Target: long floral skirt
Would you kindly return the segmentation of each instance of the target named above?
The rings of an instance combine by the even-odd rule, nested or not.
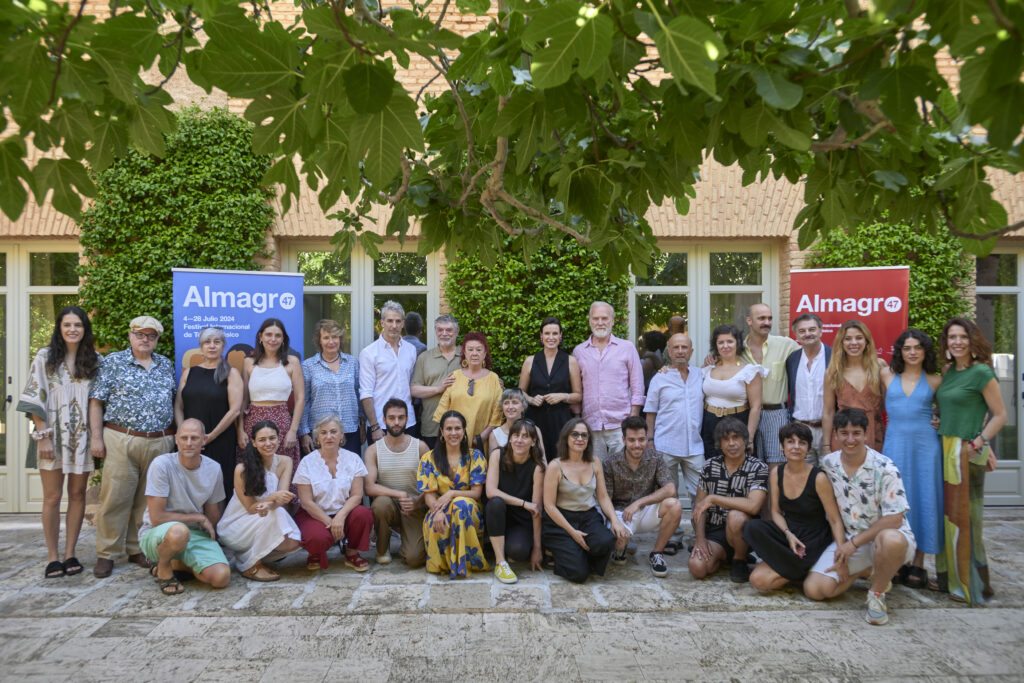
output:
[[[451,578],[467,576],[468,569],[476,571],[487,571],[490,567],[483,553],[481,508],[477,500],[467,497],[455,497],[446,510],[427,514],[423,523],[423,532],[427,555],[426,568],[428,572],[437,573],[448,571]],[[449,526],[447,533],[434,532],[433,525],[435,514],[443,514],[448,518]]]
[[[951,436],[943,436],[943,491],[945,544],[944,551],[936,556],[937,571],[941,579],[945,575],[950,593],[963,599],[973,605],[981,604],[985,601],[982,595],[984,584],[978,568],[986,570],[988,562],[983,541],[983,506],[985,465],[970,463],[964,440]]]

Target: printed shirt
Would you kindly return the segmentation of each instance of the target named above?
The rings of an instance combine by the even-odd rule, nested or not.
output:
[[[359,353],[359,395],[363,398],[372,398],[376,415],[366,417],[383,428],[383,406],[391,398],[398,398],[404,400],[407,406],[408,416],[407,426],[412,427],[416,422],[410,389],[410,382],[417,357],[416,349],[406,341],[399,340],[397,352],[381,335]]]
[[[446,359],[439,347],[434,347],[425,351],[417,357],[411,384],[426,386],[439,386],[447,376],[460,368],[460,362],[461,346],[455,346],[454,354],[451,359]],[[437,395],[422,399],[422,413],[421,436],[439,436],[439,425],[432,417],[441,399],[442,393]]]
[[[709,495],[716,495],[735,498],[745,498],[753,491],[761,490],[767,493],[769,469],[765,463],[752,457],[746,457],[741,465],[730,475],[725,465],[724,456],[716,456],[707,461],[700,477],[699,488]],[[719,528],[724,527],[728,510],[713,504],[706,512],[705,529]]]
[[[792,338],[769,334],[762,346],[762,360],[759,364],[768,372],[762,383],[762,404],[782,404],[786,402],[788,391],[788,381],[785,364],[790,353],[800,347]],[[758,364],[747,347],[741,357],[749,363]]]
[[[293,477],[293,484],[311,485],[314,502],[327,514],[334,515],[340,510],[349,497],[352,483],[358,477],[365,477],[368,473],[359,455],[344,449],[339,449],[334,477],[317,449],[301,459]]]
[[[108,355],[103,359],[97,379],[90,392],[89,398],[105,402],[104,420],[128,429],[147,432],[161,431],[171,426],[173,419],[173,405],[176,389],[172,362],[164,356],[154,353],[148,370],[135,359],[132,350],[128,348]]]
[[[664,373],[656,373],[652,379],[648,390],[644,412],[656,414],[654,436],[658,450],[673,456],[684,457],[704,454],[704,447],[700,432],[703,416],[703,404],[702,373],[696,368],[690,367],[685,381],[674,367]]]
[[[439,473],[434,465],[433,451],[429,451],[420,456],[419,467],[417,479],[417,490],[422,493],[430,492],[440,496],[445,494],[450,490],[467,491],[477,484],[483,485],[486,481],[487,462],[480,450],[472,449],[469,458],[464,458],[459,468],[452,472],[450,477]]]
[[[841,461],[841,451],[830,453],[822,459],[821,466],[831,481],[843,522],[849,537],[868,529],[881,518],[888,515],[906,513],[910,508],[900,473],[894,463],[887,457],[867,446],[865,460],[852,477],[847,475]],[[900,529],[908,538],[913,539],[908,519],[904,514]]]
[[[818,421],[822,419],[823,411],[823,396],[826,367],[825,351],[823,346],[812,361],[809,369],[805,350],[801,351],[796,376],[796,382],[797,386],[793,388],[794,399],[792,419],[808,421]]]
[[[593,343],[592,337],[575,347],[573,354],[577,359],[581,374],[583,389],[582,416],[592,430],[599,431],[619,428],[622,421],[628,417],[632,406],[644,406],[644,388],[642,367],[638,353],[634,345],[611,334],[607,345],[602,352]]]
[[[310,434],[317,420],[324,415],[335,413],[341,417],[346,432],[354,432],[358,430],[361,408],[359,402],[359,362],[354,356],[340,352],[339,370],[335,373],[324,360],[320,352],[302,362],[302,366],[305,388],[305,406],[298,430],[299,435]]]
[[[656,452],[645,452],[637,469],[633,470],[630,466],[624,449],[608,457],[604,464],[604,477],[608,494],[615,509],[623,509],[637,500],[651,494],[671,481],[663,455]]]

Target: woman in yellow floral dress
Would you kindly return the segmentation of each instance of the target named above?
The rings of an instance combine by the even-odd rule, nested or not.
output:
[[[434,450],[421,455],[417,480],[417,489],[423,493],[428,511],[422,524],[427,555],[426,568],[428,572],[437,573],[447,570],[451,578],[467,576],[468,570],[489,571],[489,565],[483,553],[482,540],[482,520],[480,500],[486,477],[487,462],[479,449],[470,451],[464,415],[456,411],[448,411],[442,415],[440,422],[441,436]]]

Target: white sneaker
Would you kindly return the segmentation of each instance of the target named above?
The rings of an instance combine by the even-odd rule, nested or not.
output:
[[[386,552],[382,555],[376,555],[376,562],[383,565],[390,564],[392,560],[392,556],[391,556],[390,552]]]
[[[867,598],[867,606],[866,619],[869,624],[876,625],[883,625],[888,623],[889,619],[887,613],[885,594],[877,594],[868,589]]]

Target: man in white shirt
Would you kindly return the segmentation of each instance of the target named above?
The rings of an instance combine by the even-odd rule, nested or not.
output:
[[[786,371],[788,379],[788,407],[793,421],[802,423],[811,429],[813,442],[807,456],[808,462],[816,466],[821,458],[823,399],[825,373],[831,358],[831,349],[821,343],[822,321],[816,314],[806,313],[793,320],[792,328],[801,347],[790,354],[786,361]]]
[[[369,441],[376,441],[384,436],[383,406],[389,398],[401,398],[407,405],[409,420],[407,432],[418,437],[410,387],[411,379],[417,356],[415,347],[401,338],[406,315],[401,305],[393,301],[386,301],[381,308],[381,334],[377,339],[362,350],[359,355],[360,377],[359,376],[361,402],[369,423],[368,428]]]
[[[691,501],[695,498],[701,472],[705,464],[704,447],[700,432],[703,413],[702,374],[695,368],[690,368],[688,364],[693,352],[692,342],[686,334],[681,333],[670,336],[665,350],[671,366],[667,371],[654,374],[649,387],[644,408],[649,436],[648,447],[664,454],[671,479],[681,491],[679,477],[681,473]]]

